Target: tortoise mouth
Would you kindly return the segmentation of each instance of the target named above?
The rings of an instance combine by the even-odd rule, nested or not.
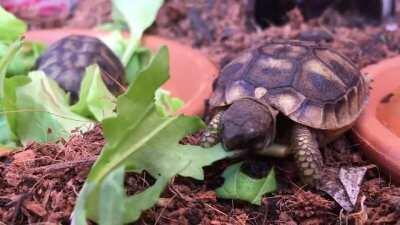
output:
[[[233,135],[228,134],[224,131],[222,141],[223,139],[223,144],[226,149],[233,150],[241,149],[250,150],[259,150],[263,148],[265,144],[266,140],[265,134],[263,133],[258,132],[250,133],[240,133]]]
[[[223,114],[221,119],[222,131],[222,140],[225,147],[229,149],[247,149],[251,150],[256,149],[261,149],[273,139],[275,134],[275,115],[261,103],[252,99],[244,98],[233,102]]]

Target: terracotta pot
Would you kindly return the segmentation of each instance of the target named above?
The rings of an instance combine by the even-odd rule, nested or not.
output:
[[[212,83],[218,72],[216,67],[207,57],[196,50],[178,43],[174,41],[155,36],[145,36],[143,40],[144,45],[154,51],[157,50],[160,46],[165,45],[168,47],[170,56],[170,78],[163,87],[171,92],[172,95],[181,99],[185,102],[185,106],[182,108],[181,112],[188,115],[203,115],[205,100],[211,95],[212,89]],[[40,42],[50,44],[62,38],[71,34],[79,34],[100,37],[106,34],[103,32],[91,30],[69,29],[53,29],[51,30],[46,30],[30,31],[26,33],[26,39],[30,41]]]
[[[370,98],[367,107],[358,120],[354,128],[355,136],[359,139],[363,149],[366,153],[365,155],[371,159],[393,177],[395,182],[400,183],[400,78],[399,74],[400,68],[400,57],[395,57],[367,67],[363,69],[363,73],[365,73],[372,77]]]

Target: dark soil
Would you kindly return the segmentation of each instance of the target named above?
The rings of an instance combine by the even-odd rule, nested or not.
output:
[[[253,206],[243,202],[217,199],[213,189],[222,184],[221,172],[232,162],[224,161],[204,169],[206,177],[204,182],[178,177],[173,180],[155,207],[145,212],[136,224],[305,224],[400,224],[400,186],[392,184],[390,178],[380,172],[379,167],[371,167],[366,174],[355,212],[347,214],[327,195],[309,188],[300,186],[291,158],[276,160],[246,156],[247,164],[242,168],[254,176],[262,174],[271,166],[276,166],[280,190],[274,195],[265,196],[261,206]],[[243,50],[258,44],[266,40],[296,38],[317,41],[330,46],[351,58],[360,68],[383,59],[400,54],[400,31],[388,32],[383,25],[374,26],[369,23],[359,23],[360,19],[345,17],[332,10],[325,11],[321,17],[306,22],[297,8],[288,13],[288,23],[278,27],[272,26],[263,30],[254,28],[246,19],[245,0],[207,0],[191,1],[169,0],[163,7],[154,26],[150,29],[149,33],[165,36],[197,48],[208,55],[216,64],[221,66],[227,63]],[[69,224],[69,217],[80,189],[92,164],[104,144],[100,126],[85,134],[75,133],[70,139],[47,144],[32,144],[19,151],[0,158],[0,220],[7,224],[32,224],[42,222],[50,224]],[[343,166],[370,166],[371,164],[358,148],[358,144],[348,134],[344,137],[322,150],[326,165],[334,167]],[[62,26],[92,27],[111,18],[109,2],[104,0],[82,1],[73,17],[66,21]],[[141,191],[154,181],[146,174],[127,174],[125,182],[129,195]],[[199,140],[199,133],[183,139],[184,143],[197,144]],[[97,14],[89,13],[93,8],[101,8],[101,13]],[[100,3],[105,4],[100,7],[95,4]]]

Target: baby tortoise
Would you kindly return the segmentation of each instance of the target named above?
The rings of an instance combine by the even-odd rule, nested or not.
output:
[[[271,42],[260,46],[244,53],[224,67],[214,85],[214,92],[209,101],[211,117],[208,127],[202,138],[202,145],[208,147],[222,141],[225,147],[229,149],[251,149],[272,156],[293,154],[303,182],[312,185],[317,185],[323,168],[323,162],[319,147],[325,145],[351,127],[365,106],[368,98],[369,82],[348,59],[331,49],[309,42],[293,41]]]
[[[47,76],[51,77],[53,79],[65,90],[71,93],[72,100],[74,101],[78,99],[81,81],[82,81],[86,67],[96,62],[102,71],[102,78],[109,90],[115,94],[118,94],[121,89],[121,85],[124,79],[124,68],[117,56],[100,40],[96,38],[82,35],[70,35],[55,42],[39,57],[36,63],[37,69],[45,72]]]

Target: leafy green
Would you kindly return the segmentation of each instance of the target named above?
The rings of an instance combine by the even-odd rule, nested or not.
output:
[[[160,88],[156,91],[155,96],[155,102],[157,109],[160,114],[165,116],[167,115],[171,115],[175,113],[184,105],[183,101],[178,98],[176,98],[171,96],[169,91]]]
[[[131,36],[135,39],[140,39],[143,33],[154,21],[156,17],[157,13],[159,9],[162,5],[164,1],[162,0],[133,1],[129,0],[112,0],[113,8],[113,19],[116,21],[122,21],[127,23],[130,31]]]
[[[159,177],[156,182],[156,183],[142,192],[129,197],[125,199],[125,208],[130,209],[130,211],[125,213],[124,218],[124,222],[127,223],[131,221],[136,221],[140,216],[142,212],[152,207],[158,200],[163,191],[168,184],[170,180],[164,177]]]
[[[27,25],[22,21],[18,19],[12,14],[6,11],[4,8],[0,7],[0,41],[11,42],[15,41],[17,39],[27,30]]]
[[[16,127],[14,132],[18,137],[23,145],[31,141],[44,142],[54,141],[62,137],[67,138],[73,130],[77,129],[86,130],[94,124],[90,120],[72,112],[70,110],[68,103],[69,98],[62,89],[58,86],[56,82],[47,77],[43,72],[40,71],[30,72],[28,76],[31,80],[31,82],[16,89],[16,102],[15,121]]]
[[[7,113],[5,109],[9,109],[13,110],[15,108],[7,107],[12,105],[15,101],[14,93],[12,87],[18,85],[13,83],[7,83],[5,77],[7,68],[14,58],[21,46],[21,41],[18,40],[12,44],[11,44],[0,61],[0,109],[2,110],[2,114],[0,114],[0,145],[15,147],[16,137],[15,133],[12,132],[12,127],[10,127],[14,125],[9,123],[13,121],[12,116]]]
[[[122,32],[118,30],[112,30],[114,31],[110,32],[106,35],[100,37],[101,41],[105,43],[114,53],[117,56],[121,59],[123,55],[128,44],[128,42],[127,38],[123,36]]]
[[[132,1],[130,0],[112,0],[113,8],[113,15],[114,21],[120,22],[122,21],[127,23],[129,28],[130,34],[130,39],[125,51],[121,59],[123,65],[127,66],[139,45],[144,31],[153,23],[156,17],[157,13],[159,9],[163,3],[163,0]]]
[[[22,75],[26,75],[33,67],[36,61],[36,60],[45,48],[42,44],[23,41],[25,42],[20,42],[21,46],[7,68],[7,76]],[[6,57],[6,55],[10,45],[16,40],[21,38],[24,33],[26,32],[27,26],[23,21],[16,18],[13,14],[9,13],[0,7],[0,58]]]
[[[91,170],[79,197],[78,202],[75,208],[73,218],[74,224],[84,225],[82,218],[87,217],[95,221],[106,224],[111,220],[111,216],[104,219],[103,214],[109,214],[115,211],[115,215],[112,216],[114,221],[121,221],[122,219],[113,216],[124,214],[123,223],[131,222],[137,219],[142,211],[149,208],[155,203],[164,187],[172,177],[179,174],[197,179],[203,179],[202,167],[210,164],[215,161],[231,155],[219,145],[207,150],[197,146],[181,145],[178,141],[185,135],[196,131],[205,126],[198,117],[174,116],[160,115],[155,104],[155,92],[168,78],[169,67],[168,62],[168,51],[164,46],[159,51],[124,94],[118,97],[117,104],[117,116],[105,119],[102,123],[104,135],[107,142],[100,156]],[[107,188],[101,187],[110,187],[120,194],[121,183],[116,173],[124,169],[128,171],[134,171],[139,172],[145,170],[158,180],[153,186],[143,192],[133,196],[125,197],[125,201],[119,203],[124,205],[114,206],[98,203],[114,197],[120,201],[121,195],[114,193]]]
[[[92,124],[90,120],[101,121],[105,118],[115,116],[116,99],[108,90],[100,77],[98,68],[90,67],[86,70],[86,75],[81,85],[80,100],[74,106],[69,106],[67,96],[54,81],[36,72],[30,74],[29,77],[25,76],[33,67],[36,60],[46,47],[38,43],[18,42],[18,49],[14,48],[11,56],[9,52],[9,47],[15,39],[23,35],[27,27],[25,23],[1,8],[0,13],[0,42],[0,69],[2,73],[0,77],[0,109],[3,113],[0,117],[0,144],[14,146],[18,143],[24,144],[33,140],[41,142],[51,141],[61,137],[67,137],[73,129],[84,129]],[[111,36],[109,44],[120,58],[125,59],[124,64],[126,68],[127,79],[131,82],[135,80],[138,73],[143,70],[150,60],[151,54],[147,48],[139,47],[140,40],[144,30],[154,21],[157,12],[163,2],[162,0],[138,1],[114,0],[113,4],[114,12],[120,15],[120,22],[127,22],[131,33],[130,39],[124,39],[120,31],[114,32]],[[156,108],[162,113],[173,112],[179,105],[177,100],[166,96],[161,98]]]
[[[124,198],[126,197],[123,186],[124,178],[124,171],[125,173],[124,167],[120,167],[113,171],[107,176],[105,177],[104,182],[101,183],[100,188],[101,197],[99,200],[99,211],[101,212],[99,215],[99,224],[107,224],[111,225],[116,224],[123,224],[123,218],[125,210]]]
[[[34,66],[37,59],[40,55],[45,49],[45,46],[39,43],[26,42],[22,42],[22,46],[10,64],[7,70],[7,76],[24,75],[28,74],[28,73]],[[5,42],[0,42],[0,57],[4,57],[5,54],[8,48],[8,44],[4,43]]]
[[[1,125],[0,132],[0,140],[2,144],[13,147],[16,147],[19,141],[15,133],[17,125],[16,124],[18,112],[17,113],[16,98],[16,90],[21,86],[28,84],[30,81],[29,77],[25,76],[14,76],[5,80],[5,87],[4,85],[5,92],[5,96],[3,100],[3,104],[4,114],[0,118]]]
[[[164,1],[162,0],[135,1],[125,0],[112,0],[113,10],[113,20],[115,25],[113,29],[117,29],[107,36],[102,38],[102,39],[114,52],[120,59],[125,68],[126,79],[130,85],[135,80],[137,75],[148,63],[151,57],[151,51],[148,49],[139,45],[144,31],[154,22],[158,11]],[[130,33],[129,38],[125,38],[120,30],[122,24],[127,23]],[[112,25],[108,24],[107,29],[112,28]]]
[[[136,49],[134,53],[131,57],[125,68],[126,79],[129,84],[133,82],[140,71],[147,66],[150,60],[151,56],[151,51],[147,48],[141,46]],[[124,54],[126,49],[127,49],[129,44],[132,40],[128,39],[122,35],[121,31],[115,31],[103,37],[102,36],[102,41],[122,60]]]
[[[76,104],[71,107],[72,111],[85,117],[94,119],[101,122],[104,118],[110,117],[115,115],[114,111],[115,107],[116,98],[108,89],[104,83],[101,75],[101,71],[98,65],[94,64],[86,68],[85,74],[81,84],[79,100]]]
[[[238,163],[229,167],[224,171],[223,176],[225,179],[224,185],[216,190],[217,196],[222,198],[235,199],[243,200],[257,205],[261,205],[261,199],[264,194],[276,191],[277,187],[274,170],[273,168],[265,178],[257,179],[252,178],[242,172],[240,168],[243,163]]]
[[[22,42],[18,40],[8,47],[3,57],[1,58],[0,63],[0,99],[4,99],[4,81],[6,77],[6,72],[8,67],[13,60],[16,55],[22,44]]]
[[[135,52],[130,59],[126,67],[126,78],[128,83],[133,83],[136,78],[137,74],[146,66],[149,62],[151,57],[151,53],[150,49],[143,47],[138,47]]]
[[[15,135],[12,133],[7,122],[7,121],[6,117],[2,115],[0,118],[0,144],[1,148],[7,147],[12,149],[13,148],[17,146],[16,139]]]

